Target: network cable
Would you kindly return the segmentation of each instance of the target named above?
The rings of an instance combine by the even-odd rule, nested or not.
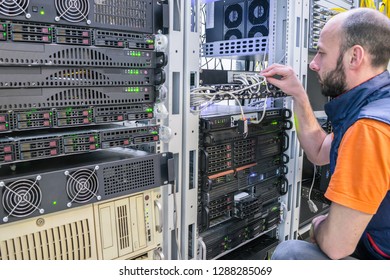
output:
[[[316,175],[316,171],[317,171],[316,165],[313,164],[314,168],[313,173],[313,177],[309,192],[308,197],[308,206],[310,210],[312,213],[316,213],[318,210],[318,208],[316,204],[311,200],[311,194],[314,184]]]

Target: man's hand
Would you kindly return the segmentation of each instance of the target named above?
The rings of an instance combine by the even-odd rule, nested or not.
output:
[[[285,93],[294,97],[298,97],[302,95],[307,95],[302,85],[294,71],[291,67],[279,64],[274,64],[266,68],[261,73],[267,80],[270,83],[281,89]]]

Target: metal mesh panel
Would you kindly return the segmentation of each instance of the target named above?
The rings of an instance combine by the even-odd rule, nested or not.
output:
[[[118,0],[116,1],[95,1],[94,10],[94,21],[103,24],[113,25],[126,26],[133,28],[138,28],[142,29],[147,27],[147,11],[151,4],[145,1],[135,0]]]
[[[155,167],[155,163],[153,159],[147,160],[140,160],[140,161],[123,165],[114,166],[105,168],[103,172],[104,180],[104,189],[105,195],[109,195],[113,194],[127,191],[140,189],[155,184],[155,176],[154,171]]]

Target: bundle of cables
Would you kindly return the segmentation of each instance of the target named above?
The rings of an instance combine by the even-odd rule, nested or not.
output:
[[[245,86],[238,89],[224,90],[218,89],[218,87],[213,85],[195,88],[191,90],[190,101],[191,107],[193,112],[197,112],[201,111],[209,106],[227,98],[229,99],[233,99],[240,105],[241,103],[239,99],[243,97],[245,93],[253,94],[265,93],[267,96],[267,93],[271,93],[268,87],[268,84],[265,77],[258,74],[246,74],[242,73],[235,76],[233,81]],[[264,85],[266,90],[262,93],[262,85]]]
[[[230,99],[234,99],[240,108],[241,114],[241,120],[243,123],[243,136],[245,139],[248,133],[247,127],[249,123],[258,124],[264,119],[267,105],[267,98],[269,94],[272,94],[269,89],[268,84],[265,77],[258,74],[249,73],[251,74],[242,73],[235,76],[233,80],[245,86],[235,90],[222,90],[212,86],[203,87],[199,87],[192,90],[190,95],[191,109],[193,113],[199,112],[211,105],[225,99],[226,95]],[[256,95],[265,93],[262,109],[263,109],[262,116],[257,120],[248,120],[244,113],[243,107],[239,99],[247,92],[250,94]],[[265,86],[265,91],[262,92],[262,85]],[[219,99],[222,95],[223,99]]]

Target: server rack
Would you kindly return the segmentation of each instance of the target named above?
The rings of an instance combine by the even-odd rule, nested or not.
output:
[[[167,50],[160,46],[166,38],[159,30],[164,30],[163,20],[167,5],[164,1],[133,0],[129,1],[102,1],[80,0],[72,1],[10,0],[0,3],[0,70],[2,78],[0,85],[0,163],[1,167],[0,184],[1,208],[0,259],[7,259],[164,259],[163,242],[164,217],[170,209],[165,203],[164,191],[174,182],[174,154],[165,151],[161,144],[169,123],[161,124],[159,120],[167,92],[165,84],[166,78]]]

